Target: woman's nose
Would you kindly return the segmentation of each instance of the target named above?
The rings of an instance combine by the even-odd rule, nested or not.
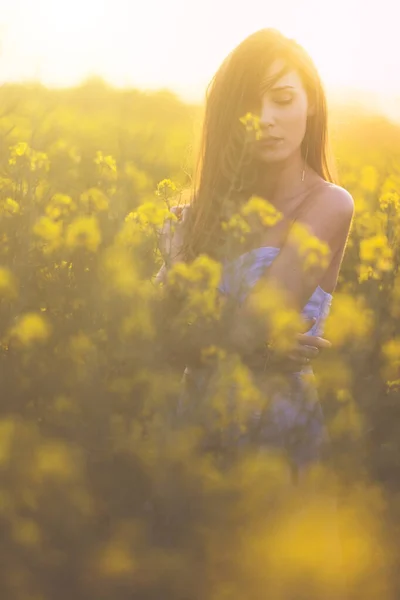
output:
[[[270,106],[264,105],[262,108],[261,112],[260,121],[260,126],[262,130],[266,131],[272,126],[275,124],[275,118],[273,108]]]

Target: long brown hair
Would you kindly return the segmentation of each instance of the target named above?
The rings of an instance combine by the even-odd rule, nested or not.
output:
[[[308,117],[306,132],[302,145],[303,157],[308,146],[307,162],[324,180],[335,181],[328,142],[326,96],[317,70],[311,58],[302,46],[273,29],[262,29],[247,37],[227,56],[207,87],[202,137],[195,175],[191,209],[184,233],[183,254],[188,261],[203,252],[213,256],[216,248],[221,241],[221,217],[224,202],[228,196],[240,196],[243,202],[251,196],[257,177],[256,167],[245,151],[245,129],[239,119],[248,112],[258,113],[261,101],[261,84],[269,67],[278,59],[283,59],[284,68],[266,83],[269,88],[287,71],[296,69],[301,78],[310,102],[314,107],[314,114]]]

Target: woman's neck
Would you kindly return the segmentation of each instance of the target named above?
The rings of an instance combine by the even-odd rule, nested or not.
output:
[[[286,203],[300,195],[309,188],[309,184],[315,183],[315,174],[311,172],[309,167],[305,166],[304,160],[299,150],[299,152],[291,156],[287,160],[277,163],[263,164],[260,168],[261,172],[257,192],[259,194],[273,204],[277,209],[283,209]],[[302,175],[305,167],[305,178],[303,182]]]

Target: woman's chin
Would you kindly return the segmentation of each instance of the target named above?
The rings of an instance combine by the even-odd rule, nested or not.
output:
[[[282,153],[276,152],[275,153],[269,152],[262,152],[258,157],[259,161],[266,164],[280,162],[285,159],[285,157]]]

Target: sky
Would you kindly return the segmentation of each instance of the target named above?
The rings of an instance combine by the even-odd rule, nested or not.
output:
[[[188,101],[202,100],[208,82],[226,55],[249,34],[263,27],[274,27],[301,43],[311,54],[327,87],[337,90],[348,88],[374,93],[390,102],[400,95],[400,57],[399,42],[400,2],[394,0],[262,0],[141,0],[0,0],[0,82],[38,79],[49,86],[68,86],[78,84],[89,76],[98,75],[114,85],[151,89],[168,87]]]

